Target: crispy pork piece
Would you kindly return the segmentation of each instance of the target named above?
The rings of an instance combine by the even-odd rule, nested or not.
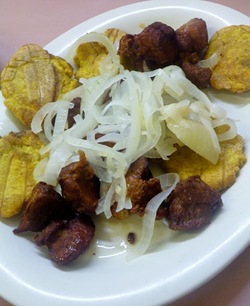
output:
[[[218,90],[226,89],[232,92],[239,93],[250,90],[250,71],[249,67],[250,57],[250,25],[232,25],[223,28],[214,33],[209,42],[207,52],[206,50],[205,58],[209,58],[212,54],[216,53],[219,57],[217,65],[212,68],[211,85]]]
[[[176,34],[173,28],[163,23],[159,22],[154,22],[148,26],[140,33],[135,35],[127,34],[121,38],[120,45],[118,50],[118,54],[120,55],[122,64],[128,69],[132,70],[143,71],[144,69],[144,62],[150,69],[154,69],[170,65],[175,63],[178,57],[178,49],[176,41]]]
[[[129,213],[136,214],[143,216],[147,204],[150,200],[152,198],[157,194],[162,191],[161,187],[160,182],[157,178],[153,178],[150,170],[148,167],[148,161],[145,157],[141,157],[132,164],[131,165],[126,174],[127,192],[128,197],[130,197],[132,204],[132,208]]]
[[[65,199],[71,205],[73,210],[77,212],[83,213],[91,213],[95,212],[100,195],[99,194],[100,184],[99,180],[95,175],[93,170],[87,161],[84,152],[80,151],[79,153],[80,159],[78,162],[74,162],[63,168],[59,174],[58,181],[61,187],[62,191],[62,195]]]
[[[36,165],[43,157],[39,152],[39,149],[44,146],[44,144],[39,137],[30,131],[25,131],[18,133],[11,133],[8,135],[0,138],[0,212],[0,216],[4,218],[11,217],[22,210],[31,194],[32,190],[37,183],[33,176],[33,171]]]
[[[181,66],[187,78],[188,79],[194,84],[201,89],[203,89],[209,87],[210,83],[211,75],[212,73],[210,68],[200,67],[195,65],[188,61],[183,61]]]
[[[46,50],[35,44],[27,44],[20,48],[12,57],[1,73],[1,82],[2,92],[5,99],[4,104],[13,114],[18,119],[27,127],[30,128],[31,121],[37,111],[46,103],[55,101],[64,93],[80,85],[76,79],[72,79],[73,73],[73,69],[66,61],[59,57],[49,54]]]
[[[200,88],[205,88],[210,85],[211,71],[209,68],[198,67],[197,64],[202,57],[204,51],[208,44],[208,36],[207,27],[205,21],[195,17],[175,31],[169,26],[160,22],[155,22],[148,26],[140,33],[135,35],[128,34],[122,37],[118,51],[121,59],[121,62],[126,69],[133,70],[144,71],[146,66],[151,70],[164,67],[172,64],[180,66],[184,71],[188,79],[193,83]]]
[[[185,146],[176,148],[178,149],[168,158],[170,159],[162,162],[162,166],[165,171],[177,173],[179,174],[181,182],[190,176],[197,175],[212,188],[219,191],[224,190],[229,187],[234,183],[241,168],[246,162],[246,157],[244,153],[244,141],[240,135],[238,135],[231,140],[221,142],[221,153],[217,164],[215,165],[197,154]]]
[[[42,232],[37,235],[35,239],[37,245],[40,246],[46,245],[48,248],[49,255],[52,261],[59,265],[66,265],[75,260],[84,252],[88,249],[94,236],[95,230],[95,226],[90,217],[86,215],[81,214],[68,221],[52,221],[49,225],[44,228]]]
[[[131,214],[136,214],[143,217],[145,210],[146,206],[150,199],[163,190],[161,188],[160,182],[157,178],[153,178],[153,177],[148,165],[148,161],[145,157],[141,157],[131,164],[125,176],[126,180],[127,188],[127,195],[130,199],[132,204],[132,208],[128,210],[129,209],[124,209],[118,212],[116,210],[117,204],[112,205],[111,209],[113,217],[122,220],[126,218]],[[161,216],[162,219],[164,216]]]
[[[167,209],[167,218],[170,229],[177,230],[197,230],[202,228],[210,223],[213,213],[223,206],[220,193],[211,189],[208,185],[201,180],[199,176],[191,176],[182,182],[178,183],[176,187],[169,196],[166,201]]]
[[[33,232],[41,231],[52,220],[65,220],[69,218],[73,215],[72,211],[67,203],[58,192],[56,192],[52,186],[42,182],[39,182],[34,188],[30,197],[27,203],[27,205],[23,213],[20,224],[14,231],[15,234],[19,234],[26,231],[35,231]]]
[[[198,18],[194,18],[189,21],[180,27],[176,31],[176,39],[180,54],[180,65],[184,72],[187,78],[199,88],[205,88],[210,86],[211,72],[210,68],[199,67],[197,64],[203,56],[206,49],[208,45],[208,33],[206,23],[203,19]]]
[[[199,54],[207,47],[208,43],[208,33],[206,23],[203,19],[199,18],[194,18],[184,24],[176,30],[176,38],[178,47],[181,53],[182,52],[187,53],[191,53],[195,52]]]
[[[210,86],[210,82],[211,76],[212,73],[210,68],[201,67],[197,65],[200,59],[197,53],[191,53],[184,56],[183,57],[181,63],[181,67],[183,70],[187,78],[194,84],[198,87],[202,89],[206,88]]]

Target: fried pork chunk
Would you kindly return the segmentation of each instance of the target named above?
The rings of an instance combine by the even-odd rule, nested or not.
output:
[[[147,204],[150,200],[152,198],[160,192],[162,191],[159,179],[153,177],[151,172],[148,166],[148,161],[145,157],[141,157],[132,164],[131,165],[126,174],[127,194],[130,198],[132,203],[132,208],[129,213],[141,215],[143,216]]]
[[[20,212],[31,194],[32,190],[37,183],[33,176],[33,171],[36,165],[42,158],[38,150],[45,145],[44,144],[37,135],[33,134],[30,130],[18,133],[11,133],[8,135],[0,138],[0,217],[10,217]]]
[[[202,57],[204,51],[208,44],[208,33],[206,24],[204,20],[197,18],[193,18],[175,31],[172,27],[160,22],[155,22],[146,27],[141,33],[135,35],[127,34],[122,37],[118,51],[122,63],[124,67],[130,70],[144,71],[146,68],[152,70],[158,68],[162,68],[169,65],[179,65],[185,73],[187,78],[197,86],[201,88],[206,88],[210,83],[211,72],[209,68],[200,67],[196,65]]]
[[[217,65],[212,68],[211,85],[218,90],[226,89],[232,92],[241,93],[250,90],[250,26],[248,25],[231,25],[223,28],[214,33],[209,42],[208,48],[205,57],[207,58],[216,53],[219,57]]]
[[[145,157],[141,157],[131,164],[127,172],[125,177],[127,186],[127,195],[130,199],[132,204],[132,208],[128,210],[127,209],[117,212],[115,211],[116,207],[116,203],[112,207],[112,215],[116,218],[120,219],[124,219],[130,215],[128,214],[135,214],[143,217],[145,210],[146,206],[149,201],[162,190],[160,182],[158,178],[154,178],[150,170],[148,161]]]
[[[191,176],[182,182],[178,183],[176,187],[169,196],[166,201],[167,209],[167,218],[170,229],[177,230],[197,230],[202,228],[206,225],[210,223],[213,213],[222,207],[222,203],[221,196],[219,192],[215,191],[202,181],[199,176]]]
[[[49,224],[51,220],[63,220],[69,218],[72,214],[70,207],[60,194],[56,192],[52,186],[47,184],[43,182],[39,182],[33,189],[31,195],[28,200],[25,210],[23,212],[20,224],[14,231],[15,234],[19,234],[26,231],[41,231]]]
[[[76,215],[73,219],[66,221],[53,221],[40,233],[36,236],[35,241],[38,246],[42,246],[44,245],[48,247],[49,255],[52,261],[59,265],[67,265],[77,258],[88,249],[94,236],[95,230],[95,226],[90,217],[84,214]]]
[[[246,163],[246,157],[244,153],[244,142],[241,136],[237,135],[236,137],[230,140],[221,142],[221,153],[217,164],[215,165],[197,154],[185,146],[177,148],[177,151],[172,154],[168,160],[162,162],[162,166],[165,171],[178,173],[179,174],[181,182],[190,176],[197,175],[212,188],[215,190],[222,191],[231,186],[235,181],[240,168]]]
[[[118,51],[119,56],[120,55],[122,64],[127,68],[131,70],[144,71],[145,63],[150,69],[154,69],[170,65],[175,63],[178,57],[178,50],[176,42],[176,34],[173,28],[163,23],[159,22],[155,22],[145,28],[141,33],[134,35],[128,34],[122,37]]]
[[[71,205],[73,210],[77,212],[83,213],[94,213],[100,196],[99,194],[100,184],[99,179],[95,175],[93,170],[86,159],[84,152],[80,151],[79,153],[80,159],[78,162],[74,162],[63,168],[59,174],[58,181],[61,187],[63,198]]]
[[[45,104],[57,100],[61,95],[78,86],[78,82],[76,79],[72,79],[73,73],[73,69],[66,61],[59,57],[49,54],[46,50],[35,44],[27,44],[20,48],[12,57],[1,73],[1,82],[2,92],[5,99],[4,104],[13,114],[18,119],[27,127],[30,128],[31,121],[37,111]]]
[[[30,197],[26,208],[23,213],[21,221],[18,227],[14,231],[15,234],[20,234],[27,231],[40,232],[35,236],[35,241],[38,246],[47,246],[48,248],[50,258],[56,263],[60,265],[65,265],[78,258],[89,246],[93,238],[95,230],[95,227],[90,217],[83,214],[75,214],[70,206],[60,194],[55,191],[53,187],[42,182],[39,182],[34,188]]]
[[[180,65],[184,72],[187,78],[193,83],[200,88],[207,88],[210,84],[211,72],[210,68],[199,67],[197,64],[204,55],[203,53],[206,49],[208,45],[208,33],[206,24],[204,20],[199,18],[194,18],[184,24],[176,30],[176,36],[177,44],[179,49],[180,57]]]
[[[207,47],[208,43],[208,35],[207,28],[206,24],[204,20],[199,18],[194,18],[184,24],[176,30],[176,38],[178,47],[181,53],[187,53],[191,54],[195,52],[195,53],[199,54]]]

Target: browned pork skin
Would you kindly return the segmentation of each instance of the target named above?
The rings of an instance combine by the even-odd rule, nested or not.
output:
[[[166,202],[167,212],[166,216],[169,224],[170,229],[177,230],[196,230],[200,229],[206,225],[210,223],[213,213],[222,207],[222,202],[220,193],[210,188],[206,183],[201,180],[199,176],[191,176],[182,182],[178,183],[174,190],[167,199]]]

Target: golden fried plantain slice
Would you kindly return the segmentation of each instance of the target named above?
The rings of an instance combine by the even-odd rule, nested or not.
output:
[[[95,42],[88,43],[83,43],[78,46],[74,60],[75,63],[78,68],[75,74],[76,78],[89,78],[100,75],[100,67],[102,60],[106,57],[107,53],[106,47],[99,43]],[[126,33],[118,29],[110,28],[103,33],[114,43],[119,43],[120,38]]]
[[[168,172],[174,172],[179,174],[181,182],[192,175],[200,175],[201,179],[216,190],[221,191],[231,186],[235,181],[238,173],[246,161],[246,157],[243,151],[244,143],[242,136],[238,135],[231,140],[221,142],[221,149],[222,151],[220,155],[219,160],[216,165],[213,164],[197,154],[185,146],[181,147],[178,147],[177,151],[173,153],[168,161],[162,161],[162,167]]]
[[[218,64],[212,68],[211,85],[215,88],[220,90],[223,89],[238,93],[244,92],[250,90],[250,26],[244,25],[231,25],[223,28],[217,31],[210,39],[205,57],[206,58],[210,57],[212,54],[217,53],[219,57]]]
[[[30,131],[26,131],[18,133],[11,133],[8,135],[0,138],[0,216],[4,218],[10,217],[20,212],[24,204],[29,197],[33,188],[37,183],[33,177],[33,171],[36,165],[41,159],[41,155],[39,154],[39,150],[44,144],[39,137]]]
[[[73,78],[72,77],[74,72],[72,66],[63,59],[61,57],[55,56],[50,54],[51,63],[53,64],[55,76],[56,83],[54,101],[60,99],[64,94],[73,89],[79,86],[80,84],[77,79]]]
[[[75,79],[71,79],[73,75],[73,68],[61,58],[50,55],[46,50],[35,44],[27,44],[20,48],[12,57],[9,62],[4,68],[1,74],[1,80],[2,92],[5,99],[4,104],[23,124],[29,128],[32,120],[35,114],[44,104],[57,100],[59,96],[65,92],[78,86],[78,81]]]

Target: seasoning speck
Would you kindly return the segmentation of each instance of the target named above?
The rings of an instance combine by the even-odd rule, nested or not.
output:
[[[136,240],[136,236],[135,233],[131,232],[129,233],[128,234],[127,239],[130,244],[134,244]]]

